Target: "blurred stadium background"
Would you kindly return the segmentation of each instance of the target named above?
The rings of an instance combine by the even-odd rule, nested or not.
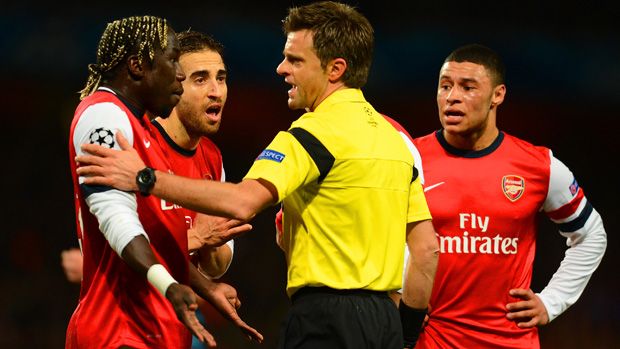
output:
[[[69,124],[87,73],[86,64],[94,62],[97,42],[107,22],[129,15],[151,14],[168,18],[177,31],[189,28],[210,33],[226,46],[225,57],[229,71],[229,96],[220,133],[215,138],[223,153],[227,178],[233,182],[241,179],[253,160],[277,131],[285,129],[300,113],[286,109],[286,86],[275,72],[285,40],[279,27],[288,7],[309,1],[246,2],[235,0],[171,4],[115,1],[31,4],[27,1],[4,3],[0,18],[0,94],[5,110],[2,144],[5,156],[1,177],[4,189],[0,246],[0,348],[62,348],[66,326],[77,300],[79,286],[67,282],[60,267],[60,251],[76,246],[71,185],[67,148]],[[546,145],[573,170],[591,202],[602,215],[610,240],[606,256],[577,305],[541,331],[542,348],[613,348],[620,344],[619,260],[617,232],[620,227],[618,199],[618,114],[620,110],[620,38],[617,26],[618,11],[603,5],[554,1],[537,3],[377,1],[348,1],[368,16],[376,30],[375,59],[364,95],[380,110],[398,120],[416,137],[439,128],[434,97],[438,70],[445,56],[456,46],[477,41],[497,49],[507,63],[508,95],[497,120],[502,129],[537,144]],[[237,240],[235,258],[225,280],[237,287],[242,301],[241,316],[265,334],[265,345],[248,344],[233,327],[214,314],[207,325],[223,348],[274,348],[280,323],[289,304],[285,294],[285,261],[274,242],[273,218],[277,208],[271,208],[256,217],[253,232]],[[542,216],[533,287],[538,292],[558,266],[566,246],[554,227]]]

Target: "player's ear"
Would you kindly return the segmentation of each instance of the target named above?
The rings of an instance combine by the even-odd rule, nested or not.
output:
[[[341,79],[345,72],[347,68],[347,63],[345,59],[341,58],[335,58],[328,64],[326,69],[329,77],[329,81],[333,83]]]
[[[490,108],[492,109],[503,103],[505,96],[506,92],[506,88],[505,84],[501,84],[497,86],[496,86],[493,91],[493,96],[492,96]]]
[[[138,56],[134,54],[135,55],[129,55],[126,60],[127,68],[129,75],[133,78],[138,80],[142,78],[144,75],[144,65],[143,67],[144,62],[140,62],[140,60]]]

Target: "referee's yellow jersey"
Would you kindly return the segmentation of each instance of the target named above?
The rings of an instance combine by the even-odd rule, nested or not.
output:
[[[380,291],[401,289],[406,227],[406,223],[429,219],[430,215],[419,179],[415,174],[413,156],[397,130],[367,102],[360,89],[344,89],[331,94],[312,112],[306,113],[293,123],[287,132],[280,132],[269,145],[257,158],[245,178],[267,180],[277,188],[279,199],[283,204],[283,243],[288,265],[287,294],[291,295],[303,286],[326,286],[337,289],[364,289]]]

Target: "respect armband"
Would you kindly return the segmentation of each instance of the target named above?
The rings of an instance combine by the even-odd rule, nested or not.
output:
[[[429,308],[421,309],[417,309],[407,306],[401,299],[399,303],[399,310],[403,332],[404,344],[404,348],[411,348],[415,347],[417,341],[422,327],[423,322]]]
[[[154,286],[165,298],[166,296],[166,292],[169,286],[174,283],[178,283],[169,273],[163,265],[159,264],[154,264],[147,270],[147,278],[150,284]]]

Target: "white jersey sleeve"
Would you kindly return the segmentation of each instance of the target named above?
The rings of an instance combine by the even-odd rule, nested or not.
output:
[[[569,247],[559,267],[546,287],[538,294],[546,308],[550,322],[577,301],[587,284],[592,274],[600,263],[605,251],[607,242],[606,235],[601,217],[587,200],[572,173],[563,163],[550,154],[551,161],[549,189],[543,209],[550,219],[558,225],[560,234],[567,238],[566,242]]]
[[[99,228],[113,249],[120,255],[125,247],[135,236],[142,235],[148,237],[138,218],[137,209],[137,202],[134,194],[121,191],[107,187],[83,185],[84,178],[79,176],[79,182],[90,211],[97,219],[99,223]],[[72,141],[76,154],[81,155],[85,153],[79,147],[83,144],[88,143],[97,144],[115,149],[120,149],[115,137],[116,132],[122,132],[130,144],[133,144],[133,131],[127,115],[122,109],[112,103],[98,103],[87,108],[82,114],[75,127],[74,134]]]

